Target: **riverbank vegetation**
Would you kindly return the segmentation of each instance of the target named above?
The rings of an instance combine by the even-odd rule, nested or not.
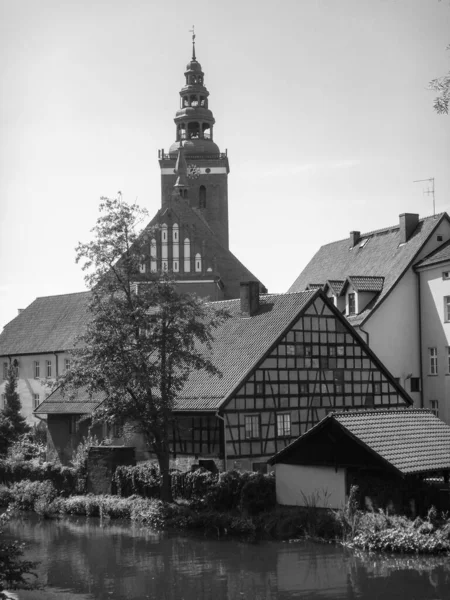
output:
[[[437,554],[450,552],[450,518],[432,508],[425,517],[412,519],[402,516],[389,514],[381,510],[368,512],[360,510],[356,502],[357,490],[353,487],[347,505],[343,510],[317,509],[312,501],[306,508],[276,506],[274,474],[231,471],[213,474],[202,469],[187,473],[172,472],[171,477],[175,502],[167,503],[159,499],[158,468],[151,465],[118,468],[114,478],[117,495],[95,495],[77,492],[79,481],[73,468],[61,475],[58,470],[68,468],[54,466],[50,468],[44,465],[32,472],[37,479],[17,481],[14,469],[0,465],[3,482],[12,471],[12,478],[8,484],[0,486],[0,505],[8,505],[20,511],[33,511],[45,518],[58,518],[71,515],[128,520],[159,529],[189,530],[217,537],[236,536],[249,540],[262,539],[292,540],[308,538],[325,540],[368,551],[380,551],[416,554]]]

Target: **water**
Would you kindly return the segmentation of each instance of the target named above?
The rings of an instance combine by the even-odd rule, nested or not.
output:
[[[37,569],[42,590],[15,592],[18,600],[231,600],[306,599],[433,600],[450,598],[450,559],[446,557],[409,557],[370,555],[331,545],[305,542],[288,543],[272,542],[249,544],[228,540],[219,540],[159,533],[125,523],[95,519],[75,518],[58,521],[41,521],[33,515],[17,518],[9,524],[8,536],[26,542],[26,559],[41,561]]]

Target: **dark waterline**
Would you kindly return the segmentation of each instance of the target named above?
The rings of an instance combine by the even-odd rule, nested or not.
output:
[[[352,551],[333,545],[304,542],[289,543],[269,542],[250,544],[229,540],[218,540],[153,532],[130,524],[96,519],[75,518],[58,521],[41,521],[33,515],[29,517],[19,517],[10,523],[8,535],[26,543],[26,558],[39,561],[38,572],[43,591],[16,591],[19,600],[146,600],[256,600],[306,598],[310,599],[419,600],[448,600],[450,596],[450,559],[446,557],[410,557],[370,555]]]

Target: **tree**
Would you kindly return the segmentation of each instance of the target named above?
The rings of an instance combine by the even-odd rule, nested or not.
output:
[[[17,366],[13,364],[9,366],[7,374],[7,380],[5,388],[5,406],[0,415],[0,454],[6,454],[8,448],[24,434],[29,432],[31,428],[27,423],[25,418],[21,414],[21,404],[19,396],[17,392]]]
[[[434,107],[435,111],[439,114],[448,114],[449,110],[450,94],[450,71],[445,75],[435,79],[430,82],[429,86],[431,90],[439,92],[434,101]],[[450,50],[450,44],[447,48],[447,50]]]
[[[82,261],[84,270],[88,271],[85,280],[91,290],[91,298],[89,306],[90,320],[74,351],[73,364],[62,380],[63,390],[85,386],[91,395],[101,394],[104,400],[93,416],[93,420],[114,424],[132,423],[134,429],[143,435],[148,450],[157,456],[161,474],[161,499],[172,500],[169,469],[170,449],[169,440],[176,397],[193,370],[204,370],[212,374],[220,374],[207,355],[213,336],[213,331],[227,316],[226,312],[213,310],[207,303],[192,295],[181,295],[176,292],[174,283],[166,273],[145,275],[139,272],[143,258],[149,256],[150,245],[147,231],[139,235],[137,230],[146,213],[135,205],[129,206],[119,198],[114,200],[103,198],[92,242],[77,246],[77,262]]]

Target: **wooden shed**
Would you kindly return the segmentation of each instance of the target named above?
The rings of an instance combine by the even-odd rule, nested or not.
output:
[[[434,415],[429,409],[400,409],[385,411],[376,410],[365,411],[332,412],[311,429],[267,461],[275,467],[277,500],[278,504],[338,508],[344,505],[352,485],[358,485],[360,503],[370,508],[384,507],[407,512],[423,511],[428,504],[441,504],[440,508],[448,508],[448,481],[450,470],[450,427]]]

